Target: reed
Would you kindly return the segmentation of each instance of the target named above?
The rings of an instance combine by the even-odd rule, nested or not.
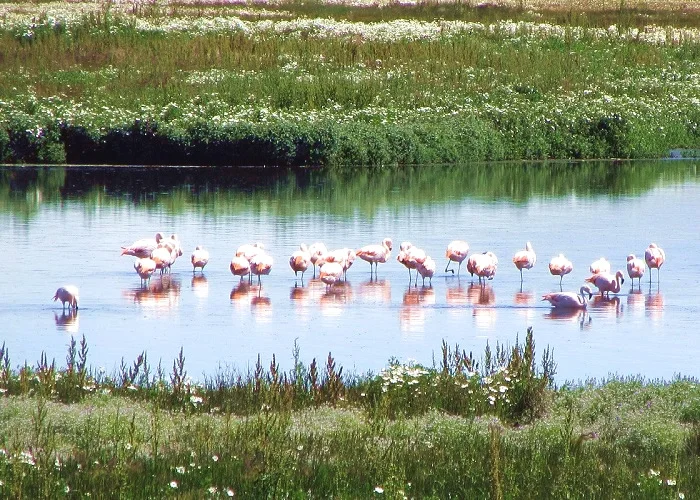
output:
[[[528,158],[634,158],[666,155],[671,148],[698,146],[697,79],[700,31],[689,24],[653,25],[653,15],[605,25],[594,16],[560,19],[546,12],[492,11],[504,17],[483,20],[482,10],[458,4],[378,8],[289,3],[277,9],[269,6],[239,8],[190,5],[129,9],[108,3],[61,7],[31,17],[9,10],[0,21],[3,66],[0,72],[0,160],[8,162],[53,163],[183,163],[213,165],[397,165]]]
[[[301,365],[298,345],[294,346],[292,370],[281,371],[274,356],[267,368],[260,359],[250,374],[220,373],[200,384],[187,378],[184,353],[180,352],[169,375],[162,367],[150,369],[145,353],[110,375],[88,368],[86,340],[70,342],[65,368],[43,358],[35,365],[12,369],[8,349],[0,347],[0,490],[3,496],[42,498],[85,496],[142,498],[299,496],[368,497],[527,497],[562,496],[605,498],[681,498],[698,489],[697,403],[700,389],[696,381],[681,379],[665,382],[631,378],[581,382],[554,388],[550,378],[555,368],[550,352],[535,364],[534,340],[530,331],[522,345],[488,347],[481,358],[443,344],[441,360],[433,368],[391,362],[380,374],[350,375],[343,372],[331,355],[321,364]],[[73,382],[85,373],[84,385],[77,388]]]

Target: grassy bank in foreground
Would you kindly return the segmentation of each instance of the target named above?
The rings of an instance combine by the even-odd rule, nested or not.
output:
[[[700,489],[700,390],[696,382],[682,379],[667,383],[625,379],[556,388],[551,384],[555,366],[548,349],[537,364],[531,330],[522,344],[486,350],[479,361],[457,347],[443,346],[443,358],[437,367],[406,366],[393,362],[378,375],[347,376],[329,356],[324,365],[301,366],[296,349],[294,369],[281,373],[274,359],[266,370],[259,361],[253,374],[220,374],[200,385],[188,381],[182,352],[167,375],[161,367],[152,370],[145,355],[110,376],[87,369],[88,345],[72,343],[62,370],[42,357],[38,364],[11,370],[9,354],[3,345],[0,372],[0,495],[15,498],[97,497],[158,498],[244,497],[435,498],[681,498]]]
[[[293,2],[226,5],[201,2],[132,4],[74,2],[68,3],[0,4],[0,44],[3,48],[0,80],[0,162],[240,165],[396,165],[514,159],[663,157],[674,147],[700,148],[700,37],[698,12],[621,6],[615,10],[570,10],[564,15],[560,8],[478,8],[468,3],[419,3],[413,6],[361,5]]]

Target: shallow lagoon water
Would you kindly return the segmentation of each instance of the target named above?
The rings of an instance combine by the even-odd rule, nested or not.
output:
[[[532,326],[539,354],[547,344],[554,350],[558,382],[619,374],[669,379],[676,374],[699,377],[700,263],[697,256],[700,245],[700,184],[695,161],[527,165],[481,165],[345,171],[211,168],[7,167],[0,169],[0,217],[4,266],[0,300],[0,338],[9,350],[11,365],[36,364],[43,352],[63,366],[71,336],[88,340],[90,366],[115,371],[123,358],[128,365],[144,350],[153,366],[160,360],[167,373],[182,346],[189,375],[196,379],[224,370],[252,371],[259,356],[266,367],[274,354],[282,369],[291,369],[295,341],[303,362],[324,362],[330,352],[345,373],[379,372],[391,358],[428,364],[439,363],[442,340],[480,356],[487,342],[512,343]],[[641,255],[652,240],[664,248],[668,259],[658,279],[647,274],[639,287],[627,279],[620,293],[609,301],[594,301],[586,314],[556,315],[540,295],[559,290],[559,279],[550,275],[546,263],[561,252],[574,262],[574,271],[563,279],[563,290],[579,290],[592,261],[603,255],[624,271],[628,253]],[[330,290],[307,274],[302,285],[288,266],[289,255],[303,242],[324,241],[329,248],[356,247],[379,242],[386,236],[395,242],[390,262],[379,266],[378,279],[370,279],[369,265],[358,259],[349,271],[347,283]],[[142,288],[131,257],[120,256],[120,247],[158,231],[179,234],[185,253],[165,278],[154,277],[149,287]],[[492,251],[500,258],[496,278],[482,287],[463,270],[459,277],[444,273],[446,245],[453,239],[468,240],[472,252]],[[276,262],[270,275],[263,278],[262,287],[248,287],[230,274],[228,264],[239,244],[262,241]],[[431,287],[409,286],[407,270],[395,260],[400,242],[409,241],[425,249],[439,265]],[[80,287],[80,310],[74,317],[50,300],[57,286],[70,282]],[[510,258],[530,240],[539,258],[535,267],[521,277]],[[211,260],[204,272],[193,275],[188,256],[198,243],[210,250]]]

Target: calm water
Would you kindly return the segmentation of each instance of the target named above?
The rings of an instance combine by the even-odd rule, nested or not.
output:
[[[699,377],[700,249],[700,179],[695,162],[671,161],[651,163],[564,165],[508,165],[342,172],[235,169],[117,168],[0,168],[0,241],[5,264],[0,292],[0,338],[9,349],[12,366],[37,363],[43,350],[63,366],[69,337],[87,337],[90,366],[114,370],[123,358],[129,364],[145,349],[153,365],[160,359],[167,371],[182,346],[190,376],[214,375],[219,368],[252,369],[259,353],[265,366],[274,354],[283,369],[290,369],[295,339],[305,364],[332,354],[346,372],[379,371],[391,357],[428,364],[439,359],[442,340],[481,355],[486,343],[511,343],[532,325],[539,353],[546,344],[553,348],[560,381],[619,374],[669,378],[677,373]],[[668,259],[658,283],[643,279],[641,289],[626,281],[620,294],[609,302],[595,302],[586,315],[554,316],[541,294],[559,289],[559,280],[548,272],[547,261],[561,251],[574,262],[574,271],[564,279],[564,290],[579,290],[593,260],[605,255],[616,269],[624,269],[628,253],[642,254],[652,240],[664,248]],[[287,258],[303,242],[323,241],[330,248],[378,243],[387,235],[395,241],[391,261],[379,267],[378,280],[370,280],[369,265],[358,260],[348,273],[348,283],[329,292],[320,283],[307,279],[297,286]],[[150,288],[141,288],[130,257],[120,256],[120,247],[158,231],[180,235],[184,252],[168,279],[153,278]],[[465,271],[460,278],[444,274],[445,248],[452,239],[466,239],[474,252],[494,251],[500,262],[496,278],[481,289]],[[276,262],[260,290],[243,288],[227,267],[239,244],[263,241]],[[407,240],[425,249],[439,264],[431,287],[409,287],[407,270],[395,260],[399,243]],[[70,282],[81,288],[81,306],[77,317],[65,316],[51,297],[57,287]],[[539,258],[522,283],[510,258],[530,240]],[[210,250],[211,259],[202,276],[193,277],[188,255],[198,243]]]

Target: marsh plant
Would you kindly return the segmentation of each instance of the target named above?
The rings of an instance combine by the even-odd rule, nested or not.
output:
[[[132,363],[123,362],[112,375],[89,367],[87,340],[70,340],[64,368],[42,355],[37,364],[12,368],[8,349],[3,345],[0,357],[0,495],[10,498],[103,497],[153,498],[304,497],[492,497],[681,498],[700,487],[696,419],[700,390],[696,382],[679,379],[669,383],[646,383],[638,379],[614,379],[555,388],[552,381],[556,366],[548,348],[537,362],[531,329],[522,344],[487,346],[479,359],[456,346],[441,345],[441,358],[429,366],[393,360],[379,374],[350,375],[337,365],[331,354],[321,363],[302,364],[299,345],[294,346],[291,370],[281,370],[275,356],[266,367],[260,359],[249,373],[222,372],[200,383],[189,378],[182,349],[170,368],[151,367],[145,352]]]
[[[239,165],[397,165],[512,159],[581,158],[633,158],[666,156],[671,148],[698,146],[698,80],[699,28],[678,15],[676,24],[656,24],[652,14],[627,18],[622,8],[617,18],[492,10],[493,19],[463,2],[400,8],[367,5],[334,7],[320,2],[235,6],[204,4],[77,3],[36,5],[31,8],[0,3],[0,43],[4,49],[0,80],[0,160],[8,162]]]

